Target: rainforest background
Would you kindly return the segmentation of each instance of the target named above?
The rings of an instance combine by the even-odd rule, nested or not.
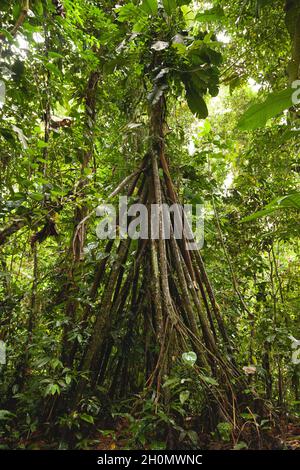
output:
[[[218,0],[207,2],[187,0],[100,0],[1,0],[0,13],[0,443],[1,449],[294,449],[299,446],[300,378],[299,267],[299,161],[300,117],[297,93],[300,83],[300,3],[296,0]],[[98,240],[96,207],[101,203],[117,204],[119,195],[127,195],[130,203],[205,204],[205,245],[200,251],[187,251],[186,240],[163,240],[160,218],[158,240]]]

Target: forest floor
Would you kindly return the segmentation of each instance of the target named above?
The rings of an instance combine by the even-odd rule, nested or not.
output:
[[[256,442],[254,443],[253,448],[263,450],[265,449],[270,450],[275,449],[300,450],[300,420],[296,423],[290,423],[286,425],[279,430],[271,430],[260,435],[259,434]],[[95,449],[100,450],[121,450],[128,447],[123,431],[123,429],[119,435],[118,431],[115,435],[99,435],[99,442]],[[213,439],[211,435],[203,433],[199,435],[199,441],[202,442],[201,449],[210,450],[232,450],[232,443],[225,442],[221,440]]]

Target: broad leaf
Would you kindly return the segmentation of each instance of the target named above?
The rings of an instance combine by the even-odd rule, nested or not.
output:
[[[157,0],[143,0],[141,7],[143,11],[149,15],[153,15],[157,14],[158,9],[158,5]]]
[[[208,110],[205,102],[202,96],[196,91],[194,87],[190,86],[186,86],[186,96],[188,105],[192,113],[196,115],[199,119],[205,119],[208,115]]]
[[[1,80],[0,81],[0,110],[1,108],[5,103],[6,93],[6,89],[5,82]]]
[[[267,98],[262,103],[258,103],[251,106],[243,115],[238,123],[238,127],[242,130],[252,130],[261,127],[265,126],[269,119],[274,117],[279,114],[286,109],[290,108],[293,105],[292,100],[293,90],[289,88],[279,92],[269,94]]]
[[[14,414],[7,410],[3,409],[1,409],[0,412],[0,420],[6,420],[10,419],[15,416]]]
[[[152,43],[151,49],[155,50],[156,51],[160,51],[168,48],[169,47],[169,43],[164,41],[156,41],[153,45]]]
[[[197,360],[197,356],[195,352],[191,351],[182,354],[182,358],[183,362],[184,362],[189,365],[192,366],[195,364]]]
[[[248,449],[248,447],[246,443],[242,441],[236,444],[235,445],[233,449],[234,450],[239,450]]]
[[[219,6],[214,7],[196,15],[195,20],[203,22],[219,21],[220,20],[224,17],[224,13],[223,9]]]
[[[246,222],[250,221],[272,214],[272,213],[281,209],[295,209],[300,210],[300,192],[294,193],[277,199],[273,201],[269,204],[263,209],[253,214],[242,219],[242,222]]]
[[[201,375],[201,378],[207,383],[214,386],[217,386],[218,384],[217,380],[212,377],[203,375]]]

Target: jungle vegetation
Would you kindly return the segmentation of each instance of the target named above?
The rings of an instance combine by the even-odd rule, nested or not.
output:
[[[300,74],[300,3],[296,0],[118,0],[1,0],[0,15],[0,447],[4,449],[195,449],[202,448],[267,449],[289,448],[300,414],[299,226]],[[186,239],[163,239],[161,215],[158,222],[158,238],[133,240],[129,237],[100,240],[95,230],[100,220],[96,210],[100,203],[117,205],[119,196],[127,196],[129,204],[201,204],[205,206],[204,245],[200,250],[188,250]]]

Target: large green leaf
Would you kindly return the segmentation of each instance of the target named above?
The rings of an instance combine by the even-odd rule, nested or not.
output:
[[[263,209],[253,214],[242,219],[242,222],[246,222],[250,221],[272,214],[272,213],[281,209],[295,209],[300,210],[300,192],[296,192],[298,193],[293,193],[289,195],[282,197],[276,199],[270,203]]]
[[[188,105],[192,113],[196,115],[199,119],[205,119],[208,115],[208,110],[205,102],[202,96],[192,87],[187,87],[186,90],[186,96]]]
[[[153,15],[157,14],[158,9],[158,5],[157,0],[143,0],[143,2],[141,6],[142,10],[149,15]]]
[[[163,5],[165,10],[168,15],[170,15],[172,14],[175,9],[176,11],[177,4],[176,0],[162,0]]]
[[[85,413],[82,413],[80,416],[81,419],[86,422],[92,424],[94,423],[94,419],[93,416],[89,415]]]
[[[217,21],[221,20],[224,16],[224,12],[222,8],[220,6],[216,6],[212,8],[198,13],[197,14],[195,18],[196,21],[206,22]]]
[[[180,398],[180,402],[182,405],[188,400],[190,396],[190,392],[187,390],[181,392],[179,398]]]
[[[118,15],[118,21],[120,22],[133,21],[137,20],[140,13],[137,6],[130,2],[131,3],[126,4],[121,7],[117,9]]]
[[[5,103],[6,89],[5,82],[1,80],[0,81],[0,110],[1,108]]]
[[[261,103],[257,103],[251,106],[243,115],[238,123],[238,127],[242,130],[252,130],[261,127],[265,126],[267,122],[270,118],[274,117],[286,109],[290,108],[293,105],[292,100],[292,95],[294,91],[290,88],[289,88],[282,91],[269,94],[265,100]]]

